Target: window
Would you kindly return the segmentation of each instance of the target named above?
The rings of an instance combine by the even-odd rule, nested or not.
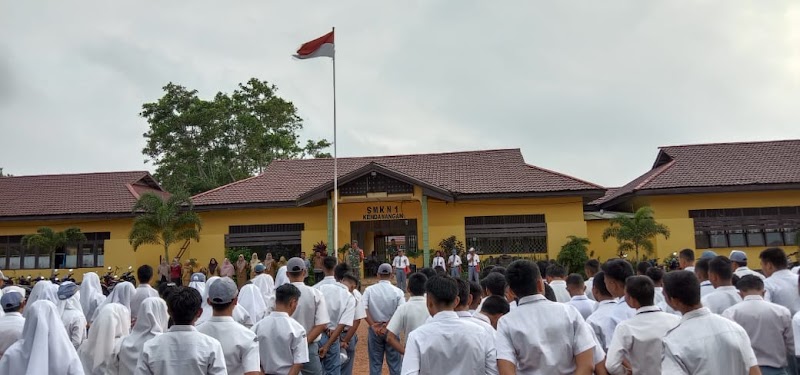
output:
[[[695,237],[696,247],[699,248],[709,248],[710,246],[710,242],[708,233],[703,231],[696,231],[695,233]]]
[[[781,232],[774,230],[769,230],[765,232],[767,246],[784,246],[783,235]]]
[[[729,246],[734,247],[743,247],[747,246],[745,238],[745,234],[741,230],[737,230],[729,233],[728,238]]]
[[[693,219],[695,230],[695,245],[697,249],[721,247],[754,247],[777,246],[794,246],[796,229],[800,226],[800,206],[790,206],[786,207],[762,207],[692,210],[688,211],[688,216]]]
[[[785,229],[783,232],[784,242],[786,246],[795,246],[796,244],[796,238],[797,234],[796,230],[790,229]]]
[[[505,216],[465,217],[465,231],[468,247],[473,247],[479,252],[485,254],[508,254],[531,253],[543,253],[547,251],[547,235],[546,224],[544,215],[509,215]]]
[[[710,235],[710,244],[712,248],[724,247],[728,247],[728,243],[727,236],[725,232],[712,232]]]
[[[754,247],[759,246],[765,246],[764,233],[760,230],[748,230],[747,237],[748,246]]]
[[[101,232],[99,233],[84,233],[88,240],[79,244],[56,249],[54,256],[56,262],[51,265],[49,252],[34,248],[27,248],[21,245],[23,236],[0,236],[0,269],[16,270],[21,269],[40,269],[63,268],[94,267],[100,267],[104,265],[104,241],[110,238],[110,232]]]

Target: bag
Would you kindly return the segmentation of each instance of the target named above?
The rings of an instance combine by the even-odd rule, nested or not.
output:
[[[404,269],[405,274],[407,275],[411,273],[410,266],[406,266]]]

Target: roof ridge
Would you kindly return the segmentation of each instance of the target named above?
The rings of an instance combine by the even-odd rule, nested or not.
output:
[[[352,156],[342,157],[337,157],[338,160],[346,159],[351,160],[367,159],[386,158],[396,158],[401,157],[422,156],[448,155],[467,154],[472,154],[488,152],[516,151],[521,153],[521,148],[498,148],[496,149],[473,150],[457,151],[451,151],[428,153],[423,152],[407,154],[383,155]],[[333,160],[333,158],[309,158],[307,159],[276,159],[272,162],[290,162],[316,160]]]
[[[31,175],[21,175],[3,176],[3,178],[10,178],[12,179],[38,177],[61,176],[74,176],[97,175],[119,174],[134,173],[142,173],[150,175],[150,172],[146,170],[129,170],[127,171],[117,171],[95,172],[66,173],[41,174]]]
[[[526,163],[525,165],[530,168],[541,170],[547,172],[561,176],[567,178],[590,185],[603,189],[609,189],[601,185],[597,184],[569,175],[559,172],[545,168]]]
[[[632,188],[633,191],[641,189],[645,185],[650,182],[656,177],[660,175],[671,167],[677,162],[674,158],[668,162],[658,167],[660,170],[654,172],[654,173],[647,177],[641,182]]]
[[[779,139],[777,140],[753,141],[736,141],[712,143],[685,144],[663,146],[659,146],[658,149],[673,148],[680,148],[691,147],[706,146],[729,145],[755,144],[774,143],[800,142],[800,139]]]
[[[190,200],[204,196],[215,192],[234,185],[248,181],[254,179],[263,175],[262,173],[256,175],[239,180],[223,185],[207,191],[202,192],[190,197]]]

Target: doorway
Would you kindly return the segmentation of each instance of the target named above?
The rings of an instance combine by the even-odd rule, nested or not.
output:
[[[407,250],[418,250],[417,219],[399,219],[397,220],[357,221],[351,222],[351,241],[356,240],[367,256],[371,256],[374,250],[376,260],[379,264],[386,262],[391,263],[395,251],[400,249]]]

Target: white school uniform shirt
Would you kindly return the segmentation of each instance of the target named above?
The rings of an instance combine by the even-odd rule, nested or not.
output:
[[[451,268],[460,266],[462,263],[461,257],[458,255],[451,255],[448,260],[448,264],[449,263]]]
[[[216,339],[197,331],[194,326],[180,325],[174,325],[166,332],[151,339],[145,343],[137,364],[136,375],[180,374],[185,375],[223,375],[227,373],[224,355],[220,342]]]
[[[521,298],[517,308],[499,319],[496,340],[497,360],[505,360],[515,365],[519,375],[547,375],[572,374],[575,370],[574,356],[594,348],[596,344],[590,328],[574,307],[549,301],[541,294]]]
[[[480,262],[480,259],[478,255],[476,254],[468,254],[467,257],[467,262],[469,267],[473,267],[477,266]]]
[[[584,295],[577,295],[579,296],[574,296],[566,303],[573,306],[580,312],[582,317],[586,319],[592,314],[596,307],[597,303]]]
[[[713,313],[720,314],[728,308],[742,301],[742,299],[737,290],[734,286],[720,286],[700,300],[703,306],[708,308]]]
[[[688,266],[690,267],[685,267],[683,270],[687,271],[692,272],[694,273],[695,271],[695,267],[693,266]]]
[[[425,297],[421,296],[412,296],[406,303],[398,307],[388,324],[387,329],[399,337],[404,333],[407,339],[408,335],[427,321],[430,316],[427,306]]]
[[[375,322],[389,322],[399,306],[405,303],[404,292],[393,285],[387,280],[380,280],[377,284],[367,287],[363,295],[362,302],[368,312]]]
[[[228,375],[242,375],[248,372],[256,372],[260,371],[259,345],[255,333],[236,322],[231,317],[225,316],[212,316],[210,319],[197,327],[197,331],[216,339],[220,342],[225,360]]]
[[[659,307],[662,311],[679,317],[681,316],[680,312],[673,309],[668,305],[665,298],[663,294],[663,287],[655,287],[655,292],[654,299],[655,305]]]
[[[734,272],[735,275],[741,278],[742,277],[748,275],[753,275],[758,277],[762,279],[763,280],[761,281],[766,280],[766,276],[756,271],[750,269],[746,266],[742,266],[744,267],[738,267]]]
[[[413,331],[408,337],[402,364],[401,375],[428,374],[434,375],[445,374],[474,375],[497,374],[496,351],[493,344],[493,339],[471,319],[460,319],[454,311],[443,311],[438,313],[426,324]],[[458,343],[458,350],[453,352],[453,343]]]
[[[25,323],[25,319],[20,312],[14,312],[10,313],[6,313],[4,316],[0,317],[0,357],[2,357],[3,353],[13,344],[19,340],[22,336],[23,328]]]
[[[632,318],[620,323],[616,328],[606,356],[606,367],[610,374],[626,375],[625,370],[622,365],[623,360],[627,359],[631,364],[634,374],[651,375],[661,375],[661,363],[663,351],[662,338],[680,323],[680,318],[674,315],[663,312],[656,306],[646,306],[636,310],[636,315]]]
[[[71,342],[76,349],[83,343],[87,336],[87,328],[86,330],[87,323],[83,314],[80,310],[68,308],[62,313],[61,318]],[[77,306],[80,307],[79,301],[77,301]]]
[[[323,285],[318,289],[324,296],[330,322],[328,323],[327,328],[334,331],[340,323],[348,327],[352,327],[355,316],[356,301],[354,296],[349,292],[348,287],[338,282],[336,283]]]
[[[792,327],[794,339],[794,345],[795,349],[794,352],[796,357],[800,357],[800,312],[797,313],[792,316]]]
[[[163,333],[167,328],[169,318],[165,301],[158,297],[151,297],[142,302],[136,322],[130,334],[122,340],[116,361],[116,369],[120,375],[131,375],[135,373],[138,359],[145,343],[154,337]]]
[[[410,265],[409,259],[405,256],[395,256],[393,260],[392,266],[396,269],[403,269],[408,266]]]
[[[800,310],[800,294],[798,294],[798,276],[789,270],[785,269],[774,273],[765,280],[765,288],[770,301],[788,308],[793,315]]]
[[[153,288],[147,283],[142,283],[144,284],[139,284],[131,298],[130,307],[130,312],[132,317],[136,318],[138,315],[139,308],[145,299],[151,297],[159,297],[158,291]],[[201,292],[201,296],[203,295]]]
[[[323,279],[316,283],[313,287],[317,289],[319,289],[321,286],[330,284],[334,284],[338,281],[336,281],[334,276],[325,276]]]
[[[567,289],[566,281],[562,280],[553,280],[548,284],[553,290],[556,297],[557,302],[566,303],[570,301],[571,297]]]
[[[363,303],[363,296],[358,289],[354,289],[352,293],[356,301],[355,311],[354,312],[354,321],[360,320],[366,318],[366,309]]]
[[[712,375],[723,374],[748,374],[750,368],[758,364],[748,336],[745,330],[738,324],[713,313],[705,307],[684,314],[678,326],[667,333],[663,339],[664,353],[662,361],[662,374],[673,374]]]
[[[584,294],[590,299],[594,301],[596,301],[592,291],[593,285],[594,277],[590,277],[585,282],[585,292]]]
[[[631,308],[627,303],[623,297],[618,297],[616,306],[612,309],[612,318],[615,326],[624,321],[633,317],[636,313],[635,309]]]
[[[700,283],[700,286],[701,298],[706,296],[714,291],[714,287],[713,286],[709,280],[705,280]]]
[[[722,316],[736,322],[745,329],[750,339],[759,366],[766,366],[778,368],[785,368],[788,364],[785,353],[795,353],[795,338],[792,327],[792,317],[789,310],[782,306],[765,301],[761,296],[751,295],[745,297],[743,301],[723,311]]]
[[[301,324],[306,332],[310,332],[312,328],[318,325],[328,325],[331,320],[329,316],[325,299],[322,293],[318,290],[311,287],[307,286],[302,282],[292,282],[301,292],[297,307],[292,317]],[[318,342],[321,338],[320,334],[313,342]]]
[[[456,313],[459,318],[467,319],[471,322],[476,324],[486,332],[491,337],[493,341],[492,342],[494,346],[494,340],[496,336],[496,332],[494,328],[488,323],[481,319],[476,318],[473,313],[471,313],[468,311],[458,311]]]
[[[446,268],[445,259],[442,257],[435,257],[433,260],[431,267],[435,269],[438,265],[439,266],[446,270],[447,266]]]
[[[604,350],[606,351],[611,342],[616,325],[612,318],[613,311],[616,306],[616,300],[612,299],[610,300],[605,300],[598,303],[593,313],[586,320],[598,341]]]
[[[272,374],[286,374],[293,365],[308,363],[309,357],[306,332],[303,326],[284,312],[272,312],[269,316],[265,317],[252,328],[258,341],[262,372]]]

